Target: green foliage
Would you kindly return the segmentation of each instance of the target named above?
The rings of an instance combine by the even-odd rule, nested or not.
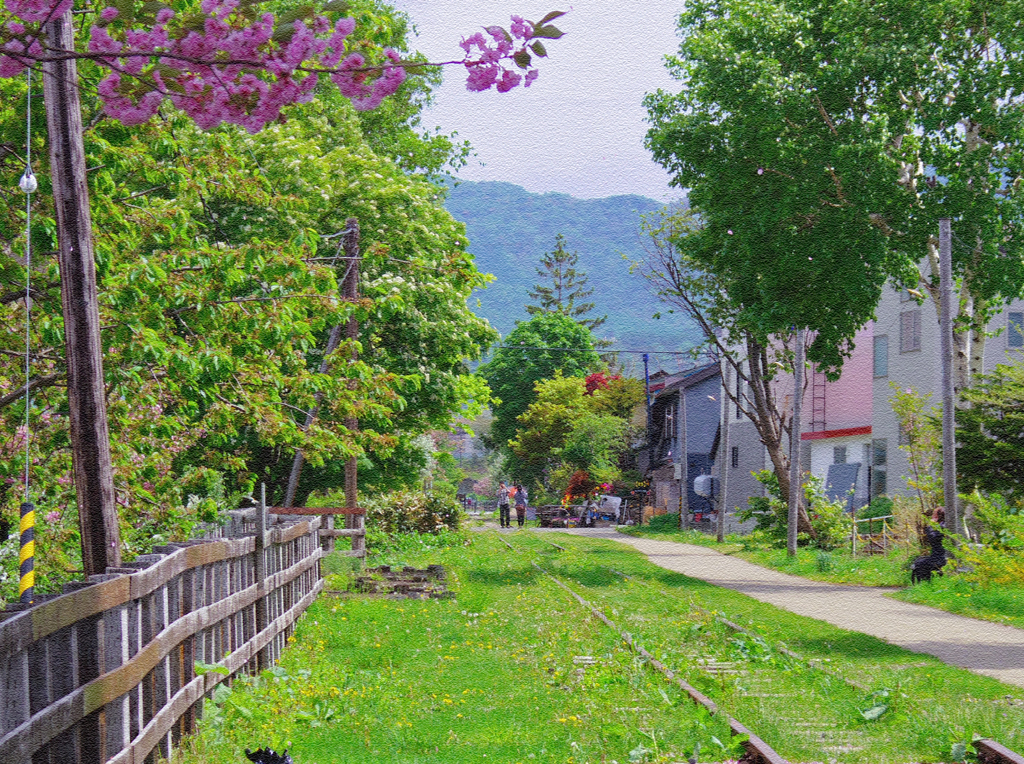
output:
[[[430,79],[410,83],[388,108],[362,121],[339,95],[329,93],[254,137],[231,127],[205,133],[174,112],[135,128],[92,116],[97,104],[86,95],[86,141],[117,500],[127,558],[155,544],[189,537],[197,521],[209,522],[265,480],[273,503],[281,498],[296,448],[306,458],[298,498],[342,484],[344,460],[358,454],[377,484],[400,485],[417,472],[411,441],[422,432],[447,427],[456,414],[472,415],[489,401],[486,385],[467,368],[498,335],[465,304],[470,293],[487,282],[467,252],[464,230],[442,207],[443,189],[424,180],[461,151],[441,137],[417,136],[415,125]],[[59,587],[62,572],[79,568],[77,514],[71,477],[54,215],[48,190],[45,131],[37,130],[33,150],[42,192],[33,196],[33,376],[39,383],[32,400],[30,473],[37,516],[54,518],[40,527],[37,555],[41,590]],[[14,297],[24,285],[24,198],[0,198],[0,455],[0,537],[15,519],[21,497],[24,403],[10,392],[23,384],[24,304]],[[349,216],[361,222],[361,301],[344,303],[337,292],[349,262],[337,259],[340,232]],[[24,144],[24,82],[0,79],[0,143]],[[386,44],[404,35],[405,19],[377,3],[360,0],[351,10]],[[360,322],[358,341],[342,343],[320,374],[328,333],[351,318]],[[13,189],[23,168],[12,153],[0,160],[0,181]],[[97,73],[83,62],[86,94]],[[319,401],[318,415],[305,429],[305,413]],[[351,416],[361,423],[358,435],[344,425]],[[362,129],[373,129],[370,146]]]
[[[617,385],[615,391],[603,396],[598,394],[612,390],[611,386],[587,395],[585,381],[579,377],[563,377],[558,371],[552,379],[542,380],[535,385],[536,399],[518,419],[519,427],[514,438],[509,441],[510,457],[505,464],[518,481],[536,485],[543,483],[543,488],[557,497],[565,496],[572,474],[583,471],[594,483],[612,483],[620,478],[618,458],[627,449],[629,424],[626,419],[609,412],[629,398],[635,386]]]
[[[452,531],[458,530],[462,516],[461,506],[451,497],[407,491],[397,491],[380,495],[363,500],[363,505],[366,509],[366,527],[389,536],[411,533],[434,534],[445,530]]]
[[[962,391],[962,397],[967,405],[956,410],[957,462],[958,480],[964,489],[975,488],[985,492],[997,493],[1018,499],[1024,496],[1024,368],[1018,365],[998,365],[992,374],[979,377],[971,388]]]
[[[892,516],[895,512],[895,504],[889,497],[881,496],[874,498],[868,506],[857,510],[856,514],[858,520]],[[883,532],[883,521],[876,522],[858,523],[858,533],[867,534]],[[888,521],[889,526],[895,525],[892,517]]]
[[[961,245],[954,248],[954,270],[963,292],[957,332],[982,331],[996,307],[1019,294],[1024,282],[1019,183],[1024,132],[1017,116],[1023,94],[1005,87],[1006,75],[1024,65],[1017,6],[960,0],[939,4],[926,0],[826,4],[811,0],[706,0],[688,4],[678,23],[683,43],[667,66],[683,86],[679,93],[660,91],[648,96],[648,146],[700,214],[700,228],[680,244],[721,280],[742,324],[762,337],[786,333],[794,324],[818,331],[808,357],[835,369],[857,330],[870,319],[887,279],[917,287],[916,263],[929,256],[932,273],[919,282],[928,292],[937,289],[934,239],[940,217],[951,217]]]
[[[829,550],[843,545],[849,540],[852,526],[851,519],[845,512],[846,499],[831,500],[826,496],[822,480],[808,475],[803,486],[813,535],[798,533],[798,543],[811,544],[822,550]],[[769,495],[765,497],[750,497],[747,507],[737,512],[737,517],[743,521],[756,519],[756,530],[774,546],[784,547],[787,541],[788,501],[782,496],[775,473],[769,470],[762,470],[754,473],[755,478],[764,485]]]
[[[1024,584],[1024,506],[1020,500],[1009,503],[1005,497],[997,494],[987,495],[975,490],[971,495],[963,497],[968,506],[969,524],[982,543],[961,545],[954,553],[962,572],[957,573],[973,584],[984,587],[1006,586],[1019,588]]]
[[[497,448],[507,451],[509,441],[515,436],[518,419],[536,399],[535,385],[539,381],[552,378],[558,371],[565,377],[582,377],[598,368],[600,360],[594,349],[594,338],[588,329],[561,313],[542,313],[520,324],[503,340],[502,347],[496,350],[492,359],[477,371],[485,379],[498,402],[493,405],[494,418],[490,437]],[[548,352],[543,348],[554,348]]]
[[[907,456],[912,474],[906,477],[907,485],[916,491],[922,513],[930,513],[935,507],[944,505],[941,446],[942,442],[941,411],[937,408],[927,409],[931,394],[920,395],[911,388],[903,389],[891,382],[892,394],[889,401],[900,427],[903,442],[898,446]]]

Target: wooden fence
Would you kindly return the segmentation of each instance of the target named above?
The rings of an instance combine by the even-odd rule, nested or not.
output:
[[[158,754],[168,758],[181,735],[192,731],[204,696],[229,677],[215,671],[196,676],[195,662],[223,665],[231,676],[240,670],[257,671],[272,664],[280,655],[296,620],[321,590],[319,516],[267,528],[267,514],[253,509],[233,523],[233,531],[250,531],[253,535],[163,546],[125,566],[65,587],[65,593],[20,611],[0,613],[0,761],[4,764],[151,764]]]

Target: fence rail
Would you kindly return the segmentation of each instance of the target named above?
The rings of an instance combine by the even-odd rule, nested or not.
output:
[[[267,529],[267,514],[251,509],[234,520],[227,533],[251,532],[251,536],[165,545],[127,565],[67,586],[64,594],[13,612],[0,613],[0,761],[4,764],[152,764],[158,754],[170,759],[172,745],[194,728],[203,697],[240,670],[258,671],[278,659],[297,618],[321,591],[319,516]],[[195,674],[196,662],[222,665],[228,672]]]

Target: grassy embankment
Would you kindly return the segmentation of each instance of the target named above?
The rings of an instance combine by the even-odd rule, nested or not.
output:
[[[471,545],[434,549],[419,544],[394,552],[384,561],[420,565],[437,561],[447,566],[456,601],[406,601],[321,598],[304,619],[278,673],[249,686],[239,681],[206,716],[202,734],[184,764],[237,762],[244,746],[289,747],[298,764],[341,762],[572,762],[685,761],[701,743],[700,761],[724,760],[733,754],[725,729],[638,661],[615,636],[532,567],[534,559],[567,581],[672,668],[677,670],[795,762],[839,756],[845,762],[949,761],[956,745],[969,742],[973,735],[990,736],[1018,750],[1024,748],[1024,709],[1011,688],[860,634],[849,633],[655,567],[634,551],[609,542],[560,536],[568,551],[560,554],[532,533],[511,538],[518,551],[509,553],[493,534],[473,535]],[[869,687],[862,691],[778,652],[779,642]],[[754,636],[736,635],[714,618],[716,612],[753,630]]]
[[[666,539],[705,546],[781,572],[833,583],[903,588],[888,595],[896,599],[934,607],[958,614],[1024,628],[1024,581],[1020,587],[977,585],[958,575],[935,577],[932,581],[911,585],[909,567],[911,560],[923,552],[918,549],[898,548],[885,555],[852,555],[848,548],[824,552],[802,546],[795,557],[789,557],[785,550],[752,544],[746,537],[730,536],[720,545],[713,536],[692,530],[684,531],[668,528],[644,527],[622,530],[629,535]]]

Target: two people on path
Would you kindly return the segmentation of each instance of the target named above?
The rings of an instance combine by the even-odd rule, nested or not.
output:
[[[497,502],[499,510],[499,519],[500,527],[504,528],[511,527],[510,503],[514,499],[516,509],[518,526],[523,527],[525,522],[528,497],[526,489],[521,485],[507,486],[505,482],[500,481],[497,493]]]

